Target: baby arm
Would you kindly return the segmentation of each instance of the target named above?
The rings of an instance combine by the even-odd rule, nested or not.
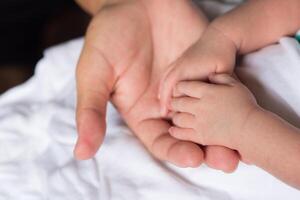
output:
[[[161,104],[162,115],[166,115],[168,108],[168,104],[171,96],[172,90],[176,83],[183,80],[205,80],[210,73],[231,73],[234,69],[236,54],[244,54],[255,50],[277,41],[280,37],[293,34],[300,28],[300,0],[250,0],[235,9],[216,19],[210,24],[203,35],[195,45],[187,50],[170,68],[166,73],[160,84],[160,92],[159,96]]]
[[[300,27],[300,0],[250,0],[233,10],[218,18],[211,23],[211,27],[215,28],[221,32],[234,42],[237,47],[238,51],[242,54],[250,52],[272,43],[277,42],[280,37],[291,35],[296,33],[296,32]]]
[[[196,81],[186,82],[179,82],[174,89],[174,98],[172,99],[170,107],[175,113],[173,117],[174,126],[169,131],[172,136],[179,139],[191,141],[204,145],[223,145],[229,148],[237,150],[244,159],[267,171],[278,178],[290,185],[300,189],[300,131],[296,128],[284,121],[274,114],[260,108],[256,103],[254,98],[247,88],[228,75],[224,74],[210,76],[210,80],[213,84]]]

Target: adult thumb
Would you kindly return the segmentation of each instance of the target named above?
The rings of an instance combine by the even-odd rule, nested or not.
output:
[[[100,50],[86,42],[80,57],[77,67],[76,75],[77,91],[77,98],[76,119],[78,135],[77,143],[75,147],[74,154],[76,158],[81,160],[90,158],[94,156],[103,142],[106,128],[106,108],[114,82],[113,69]]]

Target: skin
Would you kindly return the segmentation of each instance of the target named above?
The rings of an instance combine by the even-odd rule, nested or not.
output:
[[[292,186],[299,188],[300,184],[299,168],[300,164],[299,153],[300,145],[299,130],[280,119],[275,115],[258,108],[253,98],[245,88],[227,75],[213,76],[208,80],[208,72],[225,73],[230,74],[234,68],[234,62],[237,54],[245,54],[275,42],[281,37],[295,34],[300,26],[300,0],[251,0],[213,21],[206,30],[201,38],[176,61],[169,67],[160,84],[160,93],[161,111],[164,116],[170,109],[181,113],[173,113],[173,123],[178,126],[169,130],[173,136],[184,141],[193,141],[203,145],[221,145],[238,150],[243,159],[260,167]],[[201,82],[179,83],[177,90],[173,91],[176,84],[184,80],[200,80],[209,81],[222,85],[217,86]],[[182,94],[190,97],[176,98],[171,103],[171,96],[177,97]]]
[[[207,21],[203,14],[196,9],[190,1],[184,0],[173,1],[169,0],[162,1],[158,0],[147,1],[131,0],[105,5],[98,13],[95,8],[89,12],[96,13],[87,31],[85,43],[77,68],[77,91],[78,95],[77,116],[77,127],[79,135],[74,154],[79,159],[87,159],[92,157],[97,151],[103,140],[105,131],[106,104],[110,99],[134,133],[151,153],[158,159],[168,161],[181,167],[195,167],[200,165],[205,158],[205,163],[214,168],[229,172],[235,169],[239,160],[238,154],[234,151],[225,147],[215,146],[210,146],[203,148],[193,142],[181,141],[169,135],[168,130],[170,126],[169,122],[160,116],[160,107],[158,97],[158,90],[160,81],[168,66],[176,60],[191,46],[197,41],[207,26]],[[93,7],[93,4],[86,4],[85,8]]]
[[[226,14],[221,16],[213,21],[206,30],[201,38],[187,51],[176,61],[170,66],[160,84],[160,99],[162,115],[166,115],[174,86],[180,81],[187,80],[206,80],[209,72],[224,73],[230,73],[234,70],[236,55],[249,53],[265,46],[276,42],[280,37],[291,35],[296,33],[300,26],[300,0],[251,0],[239,6]]]
[[[300,190],[300,130],[284,121],[274,114],[264,110],[258,106],[253,96],[247,88],[227,74],[220,74],[218,75],[211,75],[209,79],[211,84],[198,81],[191,81],[179,82],[174,89],[174,97],[171,102],[171,108],[175,113],[173,117],[173,122],[175,126],[170,128],[171,135],[179,139],[186,141],[191,141],[206,145],[223,145],[231,149],[235,149],[248,161],[267,171],[271,174],[288,184]]]

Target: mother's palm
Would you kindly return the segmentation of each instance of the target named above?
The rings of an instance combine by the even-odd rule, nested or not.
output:
[[[84,48],[77,68],[78,90],[78,97],[77,120],[79,135],[79,141],[75,152],[78,158],[84,159],[93,156],[102,142],[105,130],[105,113],[107,100],[111,99],[123,118],[135,134],[154,156],[160,159],[169,161],[180,166],[197,166],[203,161],[203,150],[197,145],[191,142],[179,141],[171,137],[168,133],[169,123],[160,117],[159,102],[157,98],[159,82],[162,75],[167,69],[170,64],[179,58],[181,54],[199,38],[206,25],[205,19],[189,1],[173,1],[169,0],[161,1],[156,0],[146,1],[130,1],[103,9],[93,20],[88,31]],[[233,151],[222,147],[208,147],[207,152],[208,163],[213,167],[228,170],[234,169],[237,163],[237,158]]]

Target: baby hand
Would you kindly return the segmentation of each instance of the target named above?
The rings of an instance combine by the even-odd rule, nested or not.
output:
[[[237,49],[234,43],[227,37],[219,31],[210,26],[205,32],[199,41],[197,42],[189,49],[176,61],[169,68],[166,72],[161,80],[159,93],[159,97],[161,105],[161,115],[166,116],[168,112],[169,108],[168,107],[169,105],[173,87],[180,81],[195,80],[201,80],[206,81],[209,74],[216,73],[232,73],[235,63]]]
[[[172,99],[170,107],[175,113],[172,118],[175,126],[170,128],[169,131],[172,136],[178,139],[192,141],[204,145],[221,145],[232,149],[236,149],[239,139],[243,134],[243,128],[252,112],[256,110],[258,107],[255,99],[248,89],[239,82],[227,74],[210,75],[209,79],[212,84],[196,81],[189,81],[179,82],[174,89],[173,94],[176,97]]]

